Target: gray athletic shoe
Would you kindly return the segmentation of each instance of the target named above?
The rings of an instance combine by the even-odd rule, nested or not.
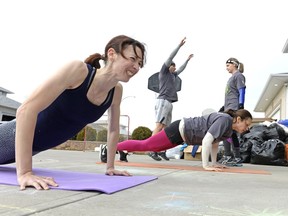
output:
[[[240,158],[233,158],[233,159],[227,162],[226,165],[229,166],[237,166],[238,167],[243,166],[242,161],[242,159]]]
[[[228,164],[226,163],[230,161],[231,163],[232,159],[233,161],[232,156],[224,156],[217,162],[224,165]]]

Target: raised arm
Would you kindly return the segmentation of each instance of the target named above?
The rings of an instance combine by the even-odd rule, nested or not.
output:
[[[184,72],[184,70],[186,67],[189,61],[194,55],[192,54],[190,54],[186,60],[183,64],[183,65],[180,66],[178,70],[175,71],[175,73],[177,73],[178,76],[183,70]]]
[[[184,37],[181,41],[179,45],[174,49],[166,61],[165,60],[165,64],[168,68],[171,64],[173,59],[176,55],[181,47],[185,44],[186,40],[186,37]]]
[[[83,62],[75,61],[65,66],[36,89],[26,101],[18,108],[16,116],[17,121],[16,128],[16,164],[18,181],[21,190],[26,188],[26,186],[33,186],[37,189],[49,189],[48,185],[57,186],[54,180],[48,177],[35,176],[32,171],[32,147],[34,136],[34,129],[35,131],[37,117],[40,112],[47,107],[67,88],[73,88],[82,83],[88,72],[86,65]]]

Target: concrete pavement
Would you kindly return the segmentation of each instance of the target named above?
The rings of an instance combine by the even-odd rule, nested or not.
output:
[[[158,179],[138,186],[109,195],[96,192],[55,190],[40,191],[30,188],[20,192],[18,187],[14,186],[0,185],[0,215],[11,216],[25,215],[50,216],[58,215],[79,216],[83,215],[134,216],[157,216],[161,215],[170,216],[180,215],[185,216],[256,216],[288,216],[288,167],[245,164],[242,168],[235,169],[249,170],[253,173],[227,172],[209,172],[201,170],[201,161],[178,160],[162,161],[158,162],[145,155],[137,155],[133,154],[128,157],[129,162],[123,166],[117,166],[118,169],[125,169],[135,175],[156,175]],[[104,173],[106,164],[99,164],[98,152],[90,152],[55,150],[48,150],[33,157],[33,167],[73,171]],[[155,167],[135,166],[129,166],[129,164],[153,163]],[[169,168],[169,166],[174,167],[180,166],[184,167],[193,166],[195,170]]]

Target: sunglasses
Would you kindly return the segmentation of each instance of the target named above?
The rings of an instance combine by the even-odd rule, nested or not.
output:
[[[226,63],[227,64],[234,64],[239,65],[239,63],[235,61],[231,60],[227,60]]]

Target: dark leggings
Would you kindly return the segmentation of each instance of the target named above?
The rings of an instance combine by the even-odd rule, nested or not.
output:
[[[15,162],[15,138],[16,124],[16,120],[13,120],[11,121],[0,125],[0,164],[6,164]]]
[[[183,144],[184,141],[183,140],[179,131],[179,128],[180,120],[178,120],[171,123],[168,127],[167,126],[164,130],[168,138],[171,142],[171,143],[176,144],[178,145]]]

